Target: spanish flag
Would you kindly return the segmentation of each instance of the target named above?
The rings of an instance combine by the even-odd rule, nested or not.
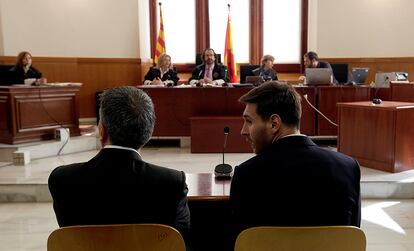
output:
[[[160,25],[158,35],[157,42],[154,55],[154,63],[157,64],[158,60],[158,59],[161,54],[166,52],[165,40],[164,33],[163,21],[162,12],[162,5],[160,1],[159,5],[160,15]]]
[[[228,21],[227,25],[225,41],[224,63],[227,67],[228,69],[228,75],[231,83],[233,83],[237,82],[236,75],[236,66],[234,58],[233,48],[232,35],[231,21],[230,12],[230,4],[228,4]]]

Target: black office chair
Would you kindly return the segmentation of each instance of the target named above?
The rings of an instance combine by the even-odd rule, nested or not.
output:
[[[348,74],[349,76],[348,69],[348,64],[331,64],[333,74],[338,83],[343,84],[348,82]]]
[[[9,70],[14,66],[12,65],[0,65],[0,85],[7,85],[11,84],[10,81],[10,74]]]
[[[245,83],[246,81],[246,77],[249,76],[254,76],[253,72],[252,71],[257,68],[261,66],[259,65],[240,65],[240,83]]]

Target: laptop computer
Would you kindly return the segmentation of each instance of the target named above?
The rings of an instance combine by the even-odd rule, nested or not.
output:
[[[395,72],[390,72],[386,73],[382,72],[378,72],[375,76],[375,88],[389,88],[390,86],[390,82],[396,80],[396,76]]]
[[[364,84],[367,78],[369,70],[369,68],[352,68],[351,75],[352,73],[352,81],[356,82],[354,83],[357,84]]]
[[[261,84],[262,82],[263,84],[263,78],[260,76],[246,76],[246,80],[245,83],[250,83],[254,85],[255,86],[257,86]]]
[[[307,85],[327,85],[331,84],[332,69],[328,68],[306,68],[305,71],[306,81]]]

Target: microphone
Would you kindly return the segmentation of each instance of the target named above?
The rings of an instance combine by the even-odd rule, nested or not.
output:
[[[222,155],[222,164],[217,165],[215,168],[214,173],[216,178],[219,179],[229,179],[231,178],[231,174],[233,170],[232,166],[228,164],[225,163],[224,158],[225,149],[227,144],[227,138],[230,131],[230,129],[227,125],[225,128],[224,126],[224,141]]]
[[[200,71],[198,75],[198,80],[196,84],[197,87],[201,86],[200,81],[199,83],[202,74],[203,72],[203,71],[201,68]]]
[[[374,93],[374,96],[372,102],[374,104],[381,104],[382,102],[383,101],[379,98],[377,98],[377,94],[380,88],[377,87]],[[389,77],[385,78],[388,79],[388,78]]]

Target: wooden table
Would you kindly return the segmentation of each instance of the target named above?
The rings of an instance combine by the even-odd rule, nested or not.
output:
[[[383,101],[382,104],[376,105],[369,101],[364,102],[338,103],[339,122],[338,151],[353,157],[358,160],[361,165],[367,167],[389,172],[399,172],[414,168],[414,103]]]
[[[79,86],[0,86],[0,143],[14,144],[51,139],[54,139],[54,129],[61,127],[69,128],[71,136],[75,136],[80,135],[79,124],[79,111],[77,94],[80,88]]]
[[[193,250],[213,250],[217,251],[234,250],[229,236],[231,230],[231,210],[229,200],[230,186],[231,180],[216,180],[213,173],[200,173],[196,174],[191,173],[186,175],[186,180],[189,190],[188,195],[189,205],[191,216],[191,221],[190,240]]]
[[[213,201],[222,200],[229,200],[230,186],[231,180],[224,180],[215,178],[213,173],[186,173],[186,181],[189,189],[188,196],[189,200],[193,201],[208,200],[208,201],[215,200]],[[212,166],[212,171],[214,168]]]

